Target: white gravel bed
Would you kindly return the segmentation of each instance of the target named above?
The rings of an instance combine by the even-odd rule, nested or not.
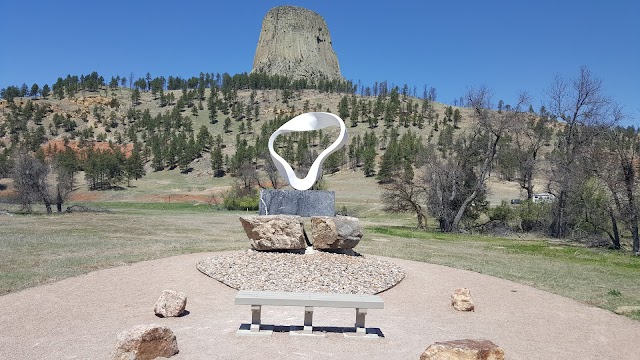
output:
[[[405,277],[405,272],[401,267],[389,262],[360,255],[358,256],[321,252],[317,251],[312,254],[249,251],[221,254],[201,260],[197,264],[198,270],[232,288],[239,290],[305,292],[367,294],[377,294],[394,286]]]

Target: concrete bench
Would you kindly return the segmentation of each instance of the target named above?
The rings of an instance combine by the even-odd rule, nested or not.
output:
[[[270,335],[270,332],[260,331],[261,319],[261,308],[263,305],[276,306],[304,306],[305,310],[303,334],[308,335],[312,335],[312,329],[313,307],[320,307],[349,308],[355,308],[356,312],[356,335],[361,336],[366,335],[365,320],[368,309],[384,309],[384,303],[381,297],[376,295],[352,294],[308,293],[276,292],[268,291],[246,291],[242,290],[237,293],[235,300],[235,305],[251,305],[252,319],[250,331],[244,330],[245,333]]]

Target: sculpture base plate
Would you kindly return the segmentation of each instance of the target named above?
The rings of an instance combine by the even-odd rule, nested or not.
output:
[[[259,215],[296,215],[304,217],[319,216],[335,216],[335,193],[332,191],[310,190],[261,190],[259,204]]]

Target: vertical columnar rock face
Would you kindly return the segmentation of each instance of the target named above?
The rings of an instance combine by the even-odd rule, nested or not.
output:
[[[285,75],[298,79],[302,78],[311,80],[328,79],[342,79],[336,54],[332,48],[332,42],[327,24],[320,15],[307,9],[291,6],[279,6],[270,10],[264,18],[254,59],[253,72],[263,72],[270,75]]]

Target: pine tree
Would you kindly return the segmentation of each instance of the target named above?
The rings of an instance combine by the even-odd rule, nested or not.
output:
[[[134,142],[134,145],[131,156],[126,160],[125,167],[125,172],[129,187],[129,183],[132,178],[136,180],[143,177],[145,174],[144,164],[144,160],[141,153],[142,149],[141,145],[137,142]]]
[[[211,165],[213,172],[213,176],[216,177],[220,177],[224,176],[224,164],[222,150],[220,145],[216,145],[214,149],[211,154]]]
[[[348,99],[346,95],[341,98],[341,99],[338,106],[338,113],[339,117],[345,120],[349,117],[349,108]]]
[[[376,154],[375,147],[366,147],[363,153],[363,159],[364,163],[363,166],[363,170],[366,177],[370,177],[374,175],[375,175],[375,160]]]
[[[131,95],[132,105],[134,106],[138,105],[138,104],[140,100],[140,90],[137,88],[136,88],[132,91]]]
[[[45,99],[49,96],[50,92],[50,88],[48,84],[45,84],[42,89],[41,92],[42,97]]]
[[[197,144],[198,152],[200,153],[210,148],[213,142],[213,140],[212,136],[205,125],[202,125],[199,129],[197,136]]]
[[[37,83],[34,83],[31,88],[30,92],[30,96],[33,98],[37,97],[40,89]]]
[[[453,124],[454,128],[459,129],[459,124],[462,119],[462,117],[461,113],[459,109],[455,109],[455,110],[453,113]]]
[[[226,118],[223,125],[223,130],[226,134],[227,133],[231,132],[230,128],[231,126],[231,119],[228,117],[226,117]]]

